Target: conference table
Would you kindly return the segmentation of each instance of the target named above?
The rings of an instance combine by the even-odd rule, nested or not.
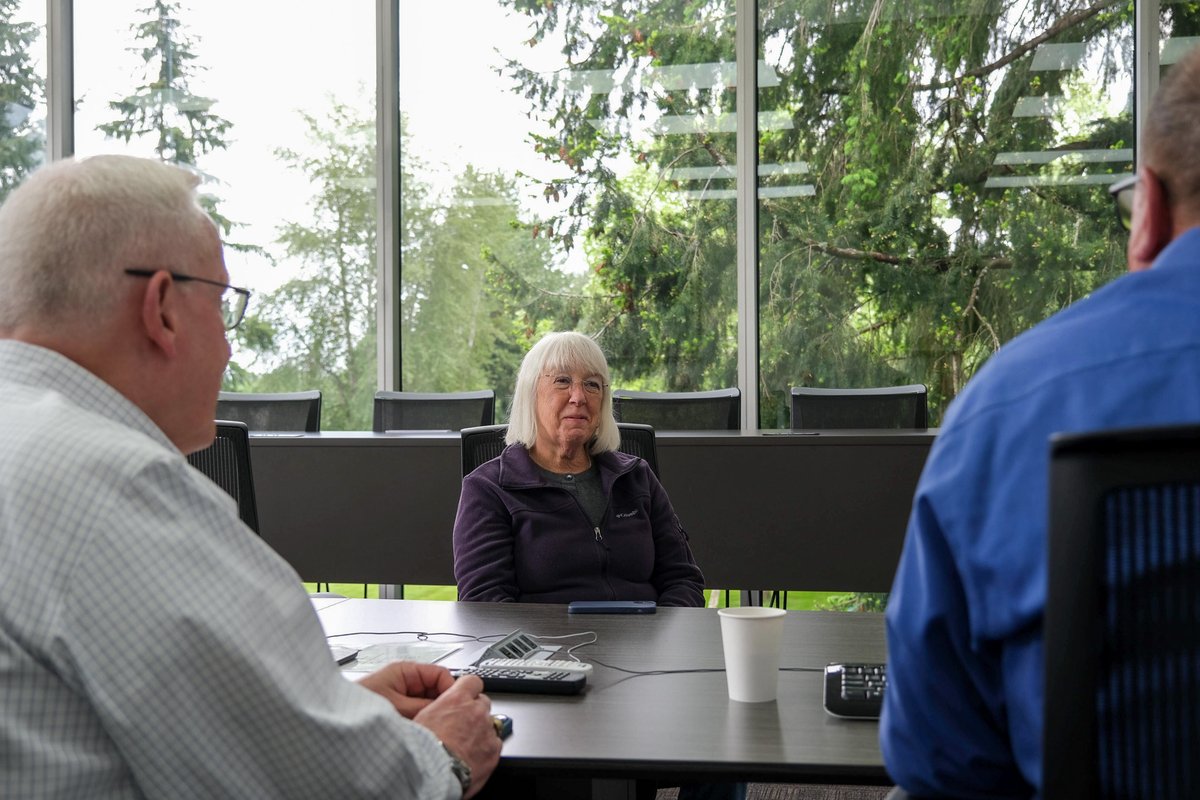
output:
[[[732,432],[660,432],[656,438],[661,480],[686,531],[709,588],[767,588],[842,591],[888,591],[897,564],[916,483],[937,430],[912,431]],[[307,580],[389,584],[454,584],[451,537],[461,484],[460,438],[458,433],[421,431],[374,434],[359,432],[251,436],[250,443],[261,536]]]
[[[494,711],[512,717],[514,734],[505,742],[499,774],[586,787],[581,797],[628,797],[634,780],[685,781],[887,784],[874,721],[834,718],[822,710],[823,668],[829,662],[884,662],[886,657],[882,615],[870,613],[788,611],[785,617],[778,700],[766,703],[742,703],[728,700],[718,612],[714,609],[662,608],[652,615],[569,615],[564,605],[513,604],[349,599],[331,603],[322,597],[318,615],[332,643],[361,647],[371,644],[417,641],[416,631],[429,633],[428,641],[472,643],[465,636],[499,638],[519,629],[542,643],[569,647],[596,640],[573,650],[578,659],[595,664],[587,686],[579,696],[557,696],[498,693],[491,695]],[[565,796],[560,785],[550,793]]]

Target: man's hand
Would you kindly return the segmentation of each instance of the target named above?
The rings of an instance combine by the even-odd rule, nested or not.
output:
[[[384,697],[406,718],[412,719],[435,699],[453,686],[455,682],[446,669],[432,664],[422,664],[402,661],[391,663],[360,680],[359,684]]]
[[[501,748],[501,741],[492,722],[490,699],[482,693],[483,683],[477,676],[468,675],[460,678],[434,700],[426,705],[414,718],[416,722],[430,729],[446,747],[466,763],[471,769],[471,786],[467,796],[472,796],[480,790],[497,765]]]
[[[358,684],[386,698],[400,714],[430,729],[445,746],[466,763],[471,770],[471,788],[467,796],[472,796],[480,790],[497,765],[501,747],[501,741],[492,722],[490,699],[482,693],[483,683],[477,676],[464,676],[456,681],[446,669],[435,665],[406,662],[394,662],[363,678]]]

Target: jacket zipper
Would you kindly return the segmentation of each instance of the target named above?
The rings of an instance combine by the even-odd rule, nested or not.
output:
[[[600,553],[601,557],[601,569],[600,576],[603,583],[608,588],[611,599],[616,599],[615,592],[612,588],[608,575],[608,565],[609,559],[605,542],[600,526],[593,526],[593,532],[594,542],[601,547]],[[586,519],[586,514],[578,499],[573,493],[567,492],[575,502],[577,507]],[[567,491],[564,489],[559,489],[559,491]]]
[[[608,588],[611,598],[615,600],[615,594],[608,576],[609,557],[607,551],[607,547],[604,540],[600,526],[593,526],[593,531],[594,541],[600,548],[601,565],[600,576],[603,584]],[[581,512],[586,517],[583,507],[576,496],[572,494],[572,498]]]

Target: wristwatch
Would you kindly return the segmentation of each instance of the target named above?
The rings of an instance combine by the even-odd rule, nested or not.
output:
[[[446,754],[449,758],[451,771],[454,776],[460,783],[463,796],[466,795],[471,785],[471,770],[467,763],[454,753],[445,743],[439,742]]]

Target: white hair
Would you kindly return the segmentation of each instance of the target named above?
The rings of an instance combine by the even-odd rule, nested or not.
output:
[[[197,201],[198,176],[184,169],[152,160],[107,154],[80,160],[59,160],[37,170],[10,194],[0,210],[0,329],[23,324],[51,324],[68,320],[98,321],[117,308],[125,268],[182,269],[211,250],[215,227]]]
[[[620,434],[613,416],[609,372],[605,357],[599,345],[590,337],[577,332],[553,332],[545,335],[531,348],[522,361],[517,377],[506,440],[508,444],[520,443],[531,449],[537,440],[536,399],[538,378],[547,373],[579,373],[600,376],[604,385],[599,426],[590,447],[592,454],[619,449]]]

